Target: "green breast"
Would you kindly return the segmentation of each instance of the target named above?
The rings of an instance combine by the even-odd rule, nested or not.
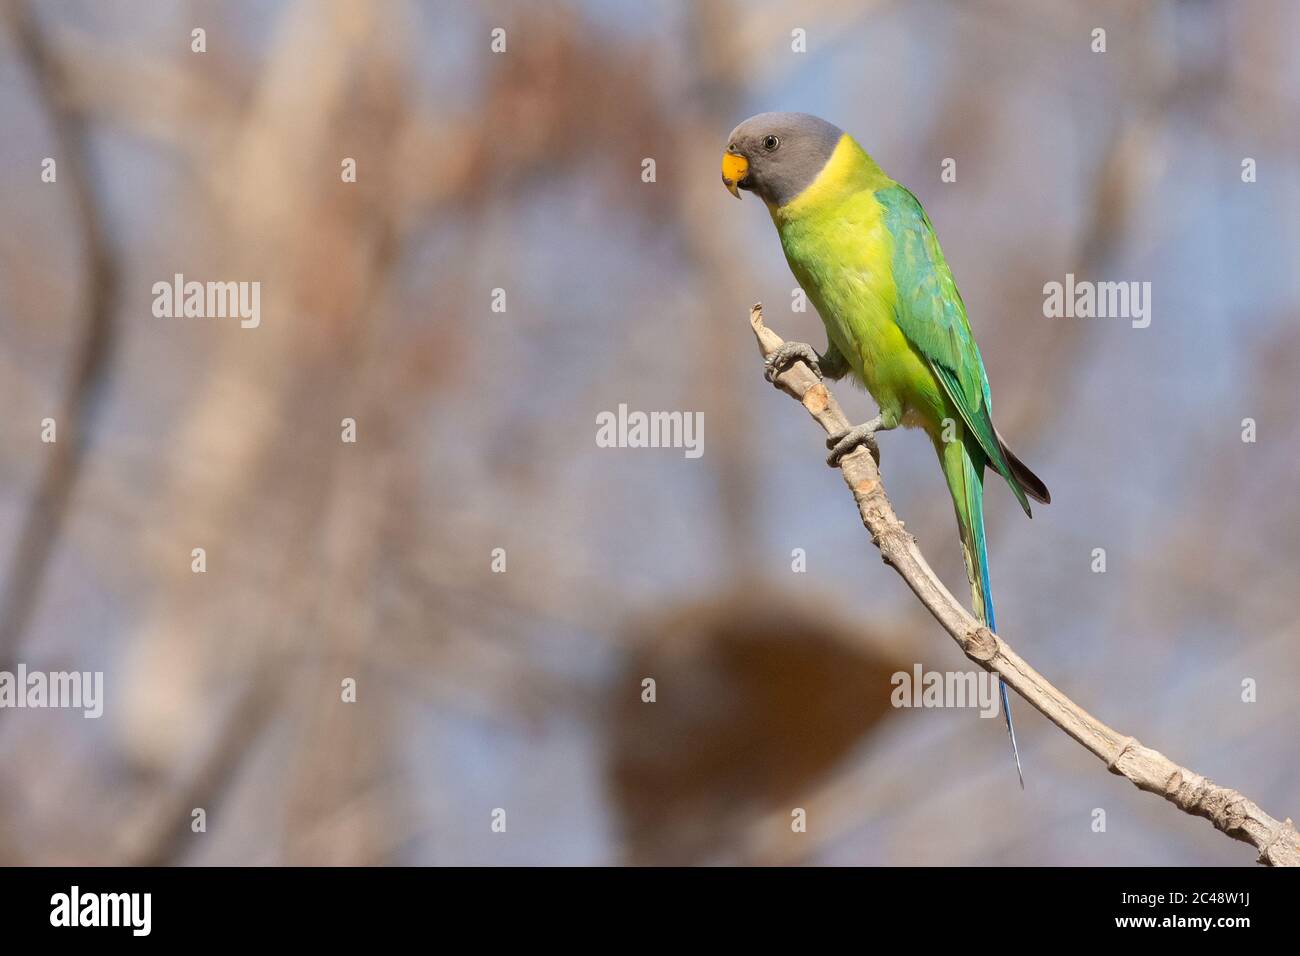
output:
[[[794,274],[823,320],[829,341],[847,358],[855,374],[883,409],[901,421],[909,407],[935,405],[933,375],[907,340],[895,320],[897,292],[892,271],[894,244],[885,221],[884,209],[872,191],[863,190],[836,202],[802,210],[799,216],[774,215],[784,252]]]

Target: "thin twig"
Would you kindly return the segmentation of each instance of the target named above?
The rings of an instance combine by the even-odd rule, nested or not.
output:
[[[1280,823],[1236,790],[1222,787],[1098,721],[1044,678],[966,610],[945,587],[924,558],[913,535],[905,529],[887,497],[875,462],[868,450],[860,448],[841,459],[841,473],[853,495],[861,517],[884,561],[900,574],[917,597],[956,642],[968,658],[986,670],[995,672],[1033,707],[1104,762],[1111,771],[1126,778],[1139,788],[1162,796],[1184,812],[1209,819],[1217,829],[1258,849],[1260,863],[1276,866],[1300,866],[1300,835],[1289,818]],[[777,385],[801,403],[829,435],[851,427],[832,394],[805,363],[798,361],[776,379]],[[765,359],[783,344],[783,340],[764,325],[760,303],[751,309],[750,322]]]

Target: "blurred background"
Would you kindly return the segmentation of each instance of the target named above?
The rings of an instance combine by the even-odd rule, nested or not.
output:
[[[1253,852],[1126,783],[1022,703],[1016,711],[1028,789],[1020,792],[1000,718],[889,706],[892,673],[971,667],[875,553],[807,415],[764,382],[746,314],[756,300],[783,337],[825,344],[817,315],[792,308],[793,283],[761,202],[736,202],[720,187],[718,160],[732,126],[763,109],[813,111],[848,130],[927,206],[963,294],[991,379],[1000,430],[1051,487],[1054,503],[1026,521],[1008,492],[989,494],[991,565],[1002,633],[1029,661],[1103,721],[1253,799],[1278,818],[1300,812],[1296,367],[1300,359],[1300,7],[1285,0],[1044,4],[1023,0],[606,2],[2,0],[0,35],[0,669],[104,671],[105,712],[0,709],[0,862],[11,864],[1252,864]],[[949,499],[924,436],[897,431],[881,438],[886,489],[953,593],[967,595]],[[151,288],[173,277],[262,282],[261,321],[154,318]],[[1152,282],[1152,320],[1044,318],[1043,285],[1066,277]],[[704,451],[597,448],[596,416],[619,407],[704,413]],[[843,382],[834,389],[854,421],[874,414],[869,396]],[[807,834],[790,832],[794,807],[807,810]],[[40,441],[43,418],[58,420],[57,443]],[[43,158],[57,158],[57,183],[41,182]],[[356,419],[357,442],[340,441],[342,419]]]

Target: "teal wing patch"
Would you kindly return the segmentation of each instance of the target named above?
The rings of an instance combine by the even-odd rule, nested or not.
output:
[[[874,194],[885,210],[886,224],[895,242],[892,265],[897,292],[896,321],[908,340],[926,358],[988,460],[1007,481],[1027,514],[1030,510],[1024,492],[1014,478],[993,426],[988,381],[966,314],[965,308],[930,222],[917,198],[904,187],[896,184]]]

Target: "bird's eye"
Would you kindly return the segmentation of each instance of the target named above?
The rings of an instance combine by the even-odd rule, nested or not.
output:
[[[778,137],[774,135],[768,135],[763,140],[763,147],[769,151],[775,151],[781,143]]]

